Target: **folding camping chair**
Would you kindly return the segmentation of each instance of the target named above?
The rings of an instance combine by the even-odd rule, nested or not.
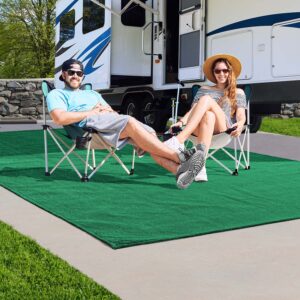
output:
[[[250,116],[250,107],[249,103],[250,95],[250,89],[247,87],[245,87],[245,92],[247,101],[246,118],[246,123],[244,126],[243,134],[239,137],[235,138],[230,135],[230,130],[219,134],[213,135],[211,144],[210,149],[207,154],[207,160],[209,157],[231,174],[234,175],[238,175],[238,171],[241,165],[245,170],[250,170],[250,122],[249,124]],[[215,155],[220,149],[223,152],[230,158],[234,161],[234,170],[231,169],[218,159]],[[194,98],[197,92],[200,87],[199,85],[192,85],[192,98]],[[232,155],[225,147],[229,145],[233,141],[234,154]],[[191,136],[187,143],[192,142],[193,146],[197,144],[197,140],[195,136]],[[173,120],[177,120],[177,115],[173,116]],[[174,111],[177,112],[177,109]],[[179,95],[179,93],[176,94]]]
[[[104,164],[111,156],[118,162],[128,175],[132,175],[134,173],[135,153],[135,149],[133,146],[133,152],[130,172],[128,169],[116,153],[117,150],[121,150],[124,147],[125,143],[121,144],[119,148],[115,148],[105,142],[97,132],[91,128],[87,128],[83,129],[73,125],[63,126],[67,134],[65,136],[72,140],[71,144],[67,143],[64,138],[47,123],[46,116],[46,98],[48,94],[55,87],[47,81],[42,81],[43,103],[43,123],[45,158],[45,175],[49,176],[66,160],[82,181],[88,181]],[[48,147],[48,133],[54,142],[63,155],[51,170],[49,170]],[[109,151],[108,153],[100,163],[96,164],[96,158],[95,151],[96,149]],[[71,158],[71,154],[78,158],[80,162],[84,165],[84,172],[82,175]],[[83,149],[86,149],[86,154],[85,158],[75,151]],[[92,88],[91,84],[86,84],[81,87],[87,90],[91,90]],[[90,164],[90,155],[92,155],[92,164]]]

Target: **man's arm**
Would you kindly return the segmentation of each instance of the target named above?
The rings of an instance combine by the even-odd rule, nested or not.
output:
[[[110,106],[103,105],[99,104],[97,104],[92,110],[80,112],[68,112],[62,109],[55,109],[50,112],[50,115],[55,124],[60,125],[67,125],[79,122],[88,117],[92,115],[99,114],[107,112],[111,112],[113,111]]]

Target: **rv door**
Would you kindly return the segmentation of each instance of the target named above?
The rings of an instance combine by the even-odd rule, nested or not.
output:
[[[74,58],[83,62],[85,74],[84,83],[88,82],[92,84],[94,89],[102,89],[109,88],[110,84],[111,26],[111,12],[96,4],[90,0],[59,0],[56,5],[56,43],[55,66],[55,83],[56,87],[62,87],[63,83],[59,79],[62,63],[69,58]],[[111,8],[111,0],[100,0],[100,2]]]
[[[204,59],[204,37],[205,32],[204,28],[205,0],[179,0],[179,76],[178,74],[179,80],[185,81],[190,80],[199,80],[203,79],[203,75],[201,67]]]

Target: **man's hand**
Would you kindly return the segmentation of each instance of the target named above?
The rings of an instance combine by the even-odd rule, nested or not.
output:
[[[114,110],[110,107],[112,106],[106,105],[100,105],[99,111],[100,113],[103,112],[114,112]]]
[[[108,105],[103,105],[99,103],[93,108],[93,109],[89,111],[88,116],[95,115],[108,112],[114,112],[114,110]]]

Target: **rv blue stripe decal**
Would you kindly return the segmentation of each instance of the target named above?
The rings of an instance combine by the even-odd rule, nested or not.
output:
[[[85,48],[79,56],[78,59],[79,59],[87,52],[96,45],[100,43],[103,40],[109,37],[110,39],[111,33],[111,28],[108,29],[97,38],[89,45],[88,45],[86,49]]]
[[[106,40],[105,40],[88,55],[83,61],[84,63],[87,59],[87,62],[84,69],[85,74],[88,75],[92,73],[102,66],[103,65],[97,66],[99,67],[94,68],[94,65],[97,61],[101,55],[108,45],[110,41],[108,39]]]
[[[286,25],[283,27],[291,27],[296,28],[300,28],[300,21],[299,23],[295,23]]]
[[[293,12],[295,13],[290,13],[276,14],[258,17],[245,20],[230,24],[220,28],[207,33],[207,36],[213,35],[218,33],[239,29],[251,27],[264,26],[271,26],[276,23],[282,22],[295,19],[300,18],[300,12]],[[296,24],[290,24],[292,25],[290,26],[294,25]]]
[[[87,62],[85,66],[85,74],[88,75],[92,73],[96,70],[102,66],[103,65],[97,66],[99,67],[94,68],[94,65],[97,61],[103,52],[109,44],[111,40],[111,27],[107,30],[89,45],[77,58],[78,59],[79,59],[92,48],[95,47],[86,57],[82,59],[82,62],[88,61]]]
[[[74,0],[71,4],[66,7],[59,15],[59,16],[56,17],[56,26],[60,21],[61,16],[68,12],[76,3],[77,1],[78,3],[78,0]]]

